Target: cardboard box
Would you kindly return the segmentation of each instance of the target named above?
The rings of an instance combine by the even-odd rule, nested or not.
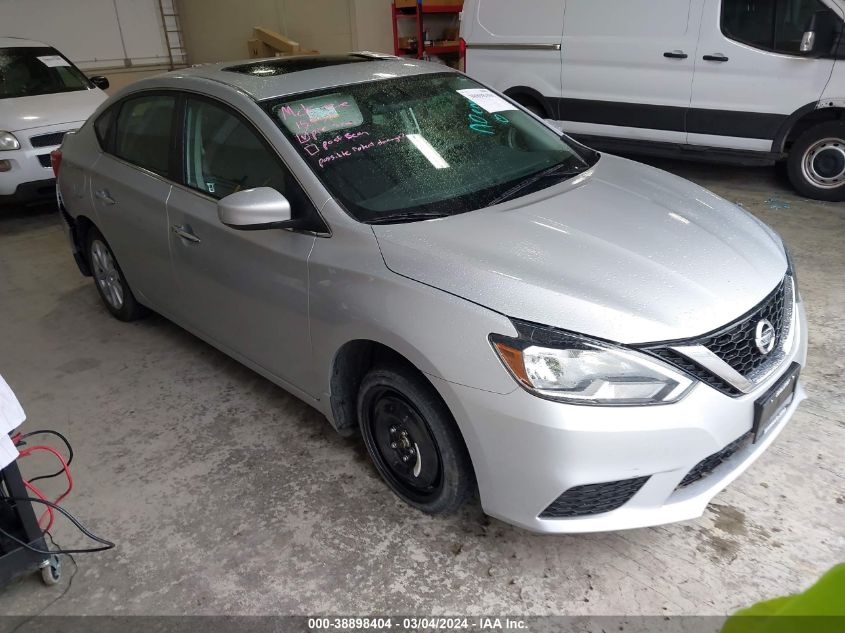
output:
[[[258,39],[251,39],[247,41],[249,57],[253,59],[269,57],[273,57],[275,51],[262,41]]]
[[[417,37],[398,37],[398,47],[401,49],[417,49]]]
[[[421,4],[424,6],[440,6],[463,7],[463,0],[422,0]],[[417,0],[394,0],[397,9],[406,8],[414,8],[417,4]]]
[[[254,38],[260,40],[276,51],[287,53],[294,53],[299,52],[300,48],[299,43],[288,38],[276,32],[260,27],[254,27]]]
[[[444,40],[459,40],[459,27],[450,27],[445,29],[444,28],[443,37]]]
[[[307,56],[313,56],[320,55],[320,52],[316,50],[307,50],[303,49],[297,52],[276,52],[274,56],[277,57],[291,57],[298,56],[296,57]]]

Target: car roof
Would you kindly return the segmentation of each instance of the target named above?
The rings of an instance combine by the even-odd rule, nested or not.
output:
[[[257,101],[315,90],[396,77],[457,71],[440,64],[376,53],[358,52],[339,55],[303,56],[256,59],[201,65],[175,71],[137,82],[137,88],[175,87],[189,78],[205,79],[224,84],[248,94]]]
[[[25,47],[45,47],[49,45],[36,41],[13,36],[6,36],[0,35],[0,48]]]

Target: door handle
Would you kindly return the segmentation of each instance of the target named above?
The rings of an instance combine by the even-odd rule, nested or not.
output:
[[[95,197],[103,202],[108,205],[112,205],[116,204],[116,200],[111,197],[107,189],[102,189],[95,192]]]
[[[729,58],[723,54],[717,53],[718,54],[706,55],[703,56],[703,60],[723,63],[729,61]]]
[[[195,234],[190,230],[190,228],[184,225],[172,225],[171,229],[175,234],[181,238],[194,243],[200,243],[201,239]]]
[[[666,58],[675,59],[687,59],[689,55],[680,50],[670,51],[664,52],[663,56]]]

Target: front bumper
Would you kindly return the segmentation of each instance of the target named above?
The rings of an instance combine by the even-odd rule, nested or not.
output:
[[[15,190],[9,194],[0,194],[0,205],[7,206],[22,206],[40,204],[48,202],[55,202],[56,196],[56,181],[52,178],[22,183],[16,186]]]
[[[651,526],[700,517],[710,500],[748,468],[777,437],[806,395],[800,384],[793,400],[758,443],[744,445],[707,476],[681,489],[677,485],[698,464],[747,433],[752,427],[755,401],[796,362],[803,366],[806,358],[807,332],[803,304],[798,303],[796,337],[791,350],[778,370],[753,392],[733,399],[700,382],[682,401],[668,405],[633,407],[599,407],[577,406],[540,399],[519,388],[505,396],[432,379],[455,416],[470,451],[477,478],[483,508],[487,514],[535,532],[564,533],[606,531]],[[577,486],[647,477],[647,482],[620,508],[600,514],[562,519],[539,518],[541,513],[565,491]]]
[[[37,147],[33,144],[33,138],[76,130],[83,122],[53,125],[13,132],[22,145],[19,150],[0,151],[0,160],[8,161],[9,169],[0,172],[0,205],[21,205],[41,203],[46,201],[55,200],[55,181],[50,162],[50,153],[60,145],[54,144]]]

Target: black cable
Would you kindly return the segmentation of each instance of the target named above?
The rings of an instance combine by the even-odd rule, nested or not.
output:
[[[94,541],[103,544],[103,547],[99,547],[83,549],[71,549],[51,551],[38,549],[12,535],[0,528],[0,533],[25,548],[34,552],[47,555],[54,554],[92,553],[104,551],[114,548],[115,544],[112,542],[97,536],[92,533],[71,513],[55,503],[45,500],[33,497],[17,497],[7,496],[3,499],[10,501],[40,503],[48,506],[58,511],[71,521],[85,536]]]
[[[70,467],[74,455],[72,447],[68,439],[62,434],[53,430],[46,429],[33,431],[20,435],[19,445],[25,439],[34,435],[45,434],[49,434],[57,436],[66,446],[68,453],[66,464]],[[29,480],[30,483],[44,479],[54,478],[65,473],[63,468],[54,473],[49,475],[42,475]]]

